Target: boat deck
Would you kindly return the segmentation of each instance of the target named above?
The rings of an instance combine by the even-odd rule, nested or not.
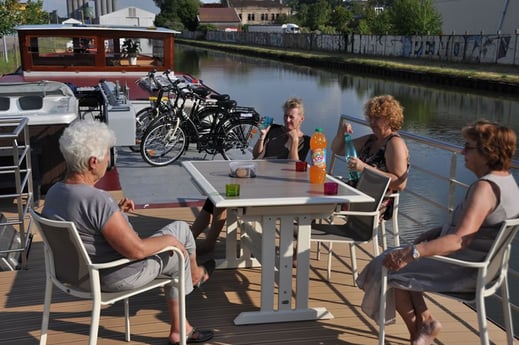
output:
[[[310,289],[310,306],[324,306],[336,317],[329,320],[238,326],[233,325],[233,320],[240,312],[259,309],[261,268],[216,270],[208,282],[187,297],[188,318],[196,327],[213,329],[216,335],[208,344],[228,345],[254,344],[377,344],[378,330],[376,323],[366,317],[360,308],[363,292],[352,285],[352,276],[349,269],[349,252],[345,246],[336,246],[331,282],[326,282],[326,258],[317,259],[314,245],[311,254]],[[10,272],[0,272],[0,344],[37,344],[39,339],[44,290],[44,275],[43,244],[37,233],[32,245],[26,270]],[[55,289],[47,344],[85,344],[88,340],[90,317],[90,301],[73,298]],[[132,344],[167,344],[168,317],[161,291],[157,289],[130,299]],[[428,302],[434,316],[442,322],[443,330],[435,344],[473,345],[479,343],[476,313],[467,306],[452,300],[435,297]],[[136,229],[145,233],[157,228],[173,220],[193,221],[199,211],[199,207],[163,207],[159,208],[141,208],[130,214],[130,219]],[[102,308],[98,344],[127,344],[124,339],[123,303]],[[399,318],[396,324],[387,327],[386,344],[409,344],[404,323]],[[489,333],[492,344],[506,344],[506,333],[500,328],[489,322]],[[358,251],[358,262],[361,269],[371,257],[372,245],[367,245]],[[223,246],[225,239],[221,238],[214,256],[223,258]],[[112,191],[117,199],[122,195],[121,191]],[[2,205],[1,210],[7,210],[13,205]]]

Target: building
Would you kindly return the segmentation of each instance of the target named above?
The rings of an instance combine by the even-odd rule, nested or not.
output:
[[[108,25],[123,25],[143,27],[154,27],[155,14],[151,12],[139,8],[131,7],[127,7],[101,16],[99,19],[99,24]]]
[[[226,0],[227,7],[234,8],[240,19],[242,25],[250,24],[259,25],[275,24],[277,19],[280,15],[289,16],[293,14],[290,7],[283,4],[279,1],[267,0]]]
[[[455,1],[435,0],[435,6],[441,14],[443,20],[442,31],[446,34],[466,34],[476,34],[480,33],[487,34],[493,34],[499,32],[509,34],[514,34],[519,27],[518,17],[519,19],[519,1],[501,0],[461,0]],[[466,14],[470,11],[470,15]]]
[[[96,19],[105,14],[113,12],[117,7],[117,0],[67,0],[67,14],[70,18],[74,18],[82,21],[83,22],[88,22],[92,23],[96,22]]]
[[[200,25],[208,24],[216,26],[218,30],[235,31],[240,29],[241,25],[241,21],[236,11],[236,9],[232,8],[216,7],[210,6],[212,7],[200,7],[199,9],[198,20]]]

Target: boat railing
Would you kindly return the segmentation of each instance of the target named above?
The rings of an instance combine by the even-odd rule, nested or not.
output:
[[[392,222],[388,222],[386,231],[394,237],[396,233],[399,238],[394,239],[393,243],[411,243],[422,230],[439,226],[448,219],[457,204],[463,197],[470,184],[476,178],[464,166],[462,151],[463,147],[412,133],[403,130],[398,133],[405,140],[410,152],[410,165],[408,185],[400,194],[400,201],[397,225],[398,229],[393,229]],[[345,122],[351,123],[355,131],[362,132],[369,128],[368,122],[357,117],[346,115],[340,115],[339,125]],[[332,161],[341,160],[343,164],[332,162],[334,175],[343,175],[346,168],[344,157],[333,155]],[[509,286],[519,285],[519,272],[510,266],[509,271]],[[519,312],[519,294],[511,293],[510,298],[513,312]],[[519,160],[513,160],[511,170],[517,180],[519,173]],[[511,266],[518,254],[512,250]],[[517,236],[511,246],[519,248]],[[500,296],[495,295],[492,297],[500,300]],[[498,310],[495,315],[500,315],[502,311]],[[442,157],[435,163],[436,157]],[[489,311],[489,317],[493,317]]]

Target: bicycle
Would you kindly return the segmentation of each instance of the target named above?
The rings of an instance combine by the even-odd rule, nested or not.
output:
[[[204,152],[212,155],[221,154],[225,160],[243,159],[252,159],[252,148],[248,145],[251,141],[255,142],[260,134],[258,124],[260,117],[254,108],[237,106],[235,101],[229,100],[216,100],[215,103],[207,104],[203,98],[195,92],[184,90],[177,96],[180,100],[168,114],[157,119],[147,129],[142,137],[140,149],[141,155],[146,162],[155,166],[165,166],[175,161],[188,149],[190,142],[194,142],[199,153]],[[193,105],[189,114],[185,110],[186,100],[193,100]]]
[[[128,147],[134,152],[139,152],[141,139],[145,131],[151,123],[161,116],[168,114],[175,105],[171,103],[172,98],[175,103],[178,99],[178,93],[185,88],[189,88],[203,99],[209,97],[206,101],[226,100],[230,99],[228,95],[210,94],[213,91],[204,86],[195,88],[183,78],[171,78],[172,71],[169,69],[162,74],[167,79],[155,77],[156,69],[148,73],[145,82],[148,88],[153,90],[158,91],[157,96],[150,96],[149,98],[151,105],[138,111],[136,115],[136,145]],[[187,84],[180,88],[179,84]],[[202,102],[200,102],[199,107],[202,106]]]

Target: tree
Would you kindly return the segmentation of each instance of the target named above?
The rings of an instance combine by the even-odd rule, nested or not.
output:
[[[160,13],[156,16],[155,23],[156,26],[161,26],[180,31],[185,28],[191,31],[195,31],[198,26],[198,11],[201,3],[197,0],[154,0],[155,4],[161,9]]]
[[[353,17],[352,12],[347,9],[343,6],[337,6],[332,12],[330,16],[329,24],[334,27],[336,31],[343,33],[347,33],[351,32],[351,28],[349,26],[352,21]]]
[[[49,22],[50,18],[50,14],[47,12],[42,10],[43,6],[43,1],[39,0],[35,1],[30,0],[26,2],[25,10],[22,13],[22,24],[44,24]]]
[[[394,29],[392,33],[399,35],[436,35],[441,33],[442,20],[441,16],[434,6],[431,0],[395,0],[389,10],[390,11],[391,21]]]
[[[19,4],[17,0],[0,0],[0,36],[2,37],[7,34],[13,33],[15,30],[15,26],[21,22],[21,13]]]
[[[28,0],[25,4],[25,8],[19,0],[0,0],[0,36],[2,37],[7,34],[15,32],[15,26],[23,24],[38,24],[47,23],[49,19],[49,14],[42,10],[43,4],[42,0],[32,1],[34,0]]]

